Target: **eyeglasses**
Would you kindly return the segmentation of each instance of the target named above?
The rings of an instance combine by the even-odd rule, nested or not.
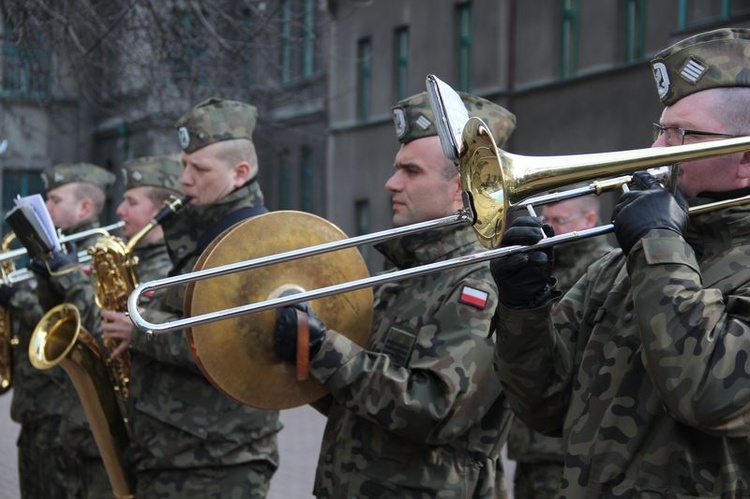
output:
[[[587,215],[586,213],[580,213],[577,215],[572,215],[568,217],[551,217],[553,218],[542,217],[544,222],[551,225],[562,226],[566,225]]]
[[[712,137],[719,138],[736,138],[736,135],[712,132],[693,130],[675,127],[665,127],[657,123],[653,123],[653,140],[656,141],[664,134],[666,144],[670,146],[683,145],[686,136]]]

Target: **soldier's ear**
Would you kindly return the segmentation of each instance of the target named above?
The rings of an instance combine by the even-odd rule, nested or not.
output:
[[[246,184],[250,179],[250,165],[244,161],[234,166],[233,171],[233,183],[236,189]]]

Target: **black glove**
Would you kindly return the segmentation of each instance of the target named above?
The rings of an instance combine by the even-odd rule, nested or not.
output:
[[[667,229],[682,235],[686,229],[689,221],[687,201],[681,191],[677,190],[674,196],[660,185],[653,176],[645,172],[636,172],[633,178],[633,186],[637,189],[623,194],[614,209],[612,219],[614,224],[616,237],[621,248],[627,254],[647,232],[653,229]]]
[[[292,363],[296,362],[297,348],[297,309],[307,314],[308,318],[310,357],[312,357],[320,348],[325,338],[327,329],[314,313],[307,303],[301,303],[277,309],[277,318],[275,330],[274,346],[276,354],[280,359]]]
[[[11,300],[16,293],[19,289],[19,286],[16,284],[7,285],[3,284],[0,287],[0,305],[7,308],[9,305]]]
[[[529,308],[535,308],[551,298],[551,290],[550,283],[552,270],[554,263],[554,254],[552,246],[544,249],[512,254],[492,260],[490,265],[491,273],[498,287],[498,295],[500,300],[505,306],[516,309]],[[503,235],[502,246],[525,245],[532,245],[543,239],[542,230],[547,237],[554,236],[554,231],[550,225],[544,223],[540,217],[522,216],[514,220]]]
[[[49,276],[50,272],[55,273],[61,272],[68,267],[78,264],[77,245],[73,242],[68,242],[68,253],[64,253],[58,250],[52,250],[50,257],[45,261],[35,257],[29,260],[28,268],[34,272],[45,277]]]

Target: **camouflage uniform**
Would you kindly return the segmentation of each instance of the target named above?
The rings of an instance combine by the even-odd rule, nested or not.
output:
[[[694,497],[729,498],[750,497],[750,468],[748,408],[750,404],[750,378],[745,367],[750,335],[750,207],[739,207],[691,216],[685,236],[671,230],[651,228],[627,254],[615,250],[591,265],[582,279],[555,305],[548,303],[531,310],[512,310],[500,305],[496,365],[514,411],[537,430],[564,436],[565,468],[560,490],[561,497]],[[710,88],[750,85],[747,78],[750,30],[719,30],[686,39],[657,55],[652,64],[661,100],[668,107],[687,95]],[[713,194],[717,198],[739,192]]]
[[[339,334],[330,330],[321,349],[311,360],[311,374],[326,385],[335,401],[329,413],[315,481],[315,496],[329,498],[354,497],[494,497],[505,492],[500,452],[509,428],[510,417],[501,388],[492,371],[492,340],[485,336],[497,298],[486,264],[477,264],[464,268],[383,285],[375,291],[373,329],[366,350]],[[410,236],[378,247],[397,267],[404,268],[476,252],[481,249],[471,228],[464,228]],[[468,287],[487,294],[482,305],[471,305],[461,298]]]
[[[22,426],[18,444],[20,483],[23,497],[59,497],[63,490],[66,497],[100,497],[111,494],[111,488],[97,447],[75,389],[66,372],[59,366],[41,372],[30,365],[28,358],[28,346],[31,333],[45,311],[62,302],[73,303],[81,313],[83,329],[95,333],[99,331],[99,313],[94,303],[93,290],[85,268],[47,279],[37,277],[36,296],[24,291],[17,293],[12,302],[14,306],[23,309],[23,318],[18,334],[20,342],[14,351],[16,362],[11,417]],[[65,231],[70,234],[99,227],[98,221],[91,221]],[[99,236],[94,236],[76,243],[79,251],[91,246]]]
[[[205,378],[195,363],[185,338],[178,331],[154,336],[133,334],[132,351],[139,358],[140,380],[131,393],[133,408],[131,423],[134,446],[131,458],[138,476],[137,497],[244,497],[265,498],[271,477],[278,466],[277,434],[281,429],[277,411],[263,411],[243,405],[224,395]],[[213,204],[199,206],[191,205],[162,224],[170,258],[173,265],[171,275],[179,275],[192,270],[200,254],[197,244],[202,234],[228,215],[241,208],[262,205],[263,195],[255,179]],[[171,287],[155,297],[143,314],[147,321],[160,322],[183,317],[184,287]],[[202,124],[180,132],[184,151],[188,145],[183,141],[200,136],[208,128],[226,126],[226,121],[210,120],[210,125]],[[213,104],[230,102],[211,99],[197,107],[212,109]],[[233,138],[228,132],[222,138]]]
[[[516,461],[516,467],[514,479],[514,498],[519,499],[542,499],[555,497],[562,476],[563,464],[562,440],[558,437],[546,436],[534,431],[519,418],[514,418],[508,438],[508,457]],[[557,288],[563,293],[567,292],[584,273],[592,263],[613,249],[603,238],[591,238],[580,241],[555,247],[555,260],[554,275],[557,280]]]

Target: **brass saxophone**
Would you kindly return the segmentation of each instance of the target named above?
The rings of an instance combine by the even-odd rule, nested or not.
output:
[[[13,351],[12,347],[19,342],[14,336],[12,329],[12,319],[11,312],[9,307],[0,306],[0,394],[3,394],[10,390],[12,383]],[[7,278],[15,272],[15,266],[12,259],[6,259],[0,265],[4,283],[6,283]],[[7,253],[10,249],[10,245],[15,239],[15,232],[10,232],[3,237],[0,249],[3,253]]]
[[[94,286],[96,304],[99,308],[119,312],[126,312],[128,297],[138,284],[138,280],[135,269],[138,263],[138,257],[133,254],[136,246],[150,231],[164,220],[184,207],[187,203],[188,197],[179,198],[173,197],[166,201],[164,206],[147,225],[125,243],[121,238],[112,235],[99,238],[89,250]],[[130,353],[124,350],[118,357],[107,361],[117,402],[127,429],[129,426],[127,418],[128,410],[130,366]],[[102,339],[106,352],[111,352],[117,347],[118,341],[108,338]]]
[[[64,303],[53,308],[42,317],[32,334],[29,347],[30,362],[35,368],[43,370],[59,365],[67,372],[78,394],[108,475],[115,497],[120,498],[132,498],[134,493],[132,477],[124,465],[124,452],[129,440],[127,420],[127,388],[129,376],[129,360],[122,363],[108,363],[106,354],[91,334],[82,327],[78,309],[72,304]],[[132,253],[135,246],[147,232],[187,204],[188,198],[170,199],[152,221],[125,245],[120,239],[112,236],[101,237],[118,249],[112,254],[105,252],[99,257],[104,263],[93,261],[92,270],[100,263],[100,271],[94,270],[97,304],[100,299],[100,293],[127,296],[132,289],[118,289],[113,286],[137,284],[134,270],[137,260]],[[116,277],[107,273],[109,263],[121,273]]]

